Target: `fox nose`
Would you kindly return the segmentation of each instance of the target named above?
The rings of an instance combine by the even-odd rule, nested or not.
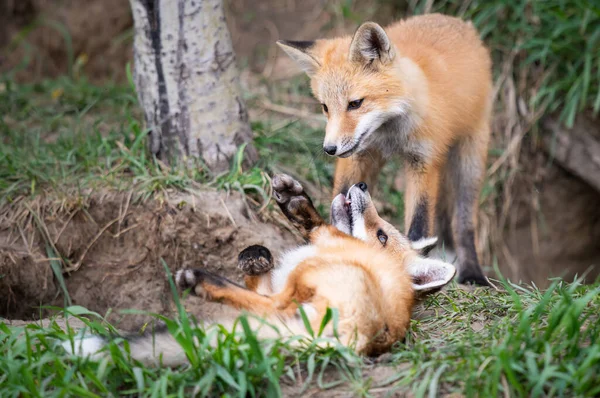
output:
[[[366,192],[367,190],[367,184],[363,182],[359,182],[357,185],[357,186],[361,191]]]
[[[335,154],[337,150],[337,146],[333,145],[327,145],[329,146],[324,146],[324,151],[329,155],[333,155]]]

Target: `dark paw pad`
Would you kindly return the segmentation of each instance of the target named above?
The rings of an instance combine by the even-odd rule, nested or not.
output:
[[[272,256],[269,250],[263,246],[259,245],[253,245],[243,250],[238,257],[238,268],[248,275],[253,276],[261,275],[268,272],[273,269],[274,265]]]
[[[284,204],[290,201],[291,198],[297,196],[303,196],[303,188],[301,184],[290,176],[285,174],[278,174],[273,177],[272,181],[273,191],[273,195],[276,201],[280,204]]]

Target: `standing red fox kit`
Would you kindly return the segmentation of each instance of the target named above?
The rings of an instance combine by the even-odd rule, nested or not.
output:
[[[279,46],[310,76],[312,90],[328,119],[323,147],[327,154],[338,157],[334,181],[334,194],[345,192],[354,181],[364,181],[373,186],[384,162],[395,154],[404,155],[406,175],[405,229],[411,242],[438,234],[447,247],[455,247],[458,260],[458,282],[488,285],[477,258],[474,235],[478,206],[478,199],[484,175],[490,132],[492,85],[490,56],[471,23],[439,14],[431,14],[409,18],[391,25],[385,29],[373,22],[363,23],[352,36],[308,42],[278,41]]]
[[[238,267],[246,273],[246,288],[202,269],[179,270],[176,276],[178,287],[262,317],[275,326],[285,335],[309,335],[301,315],[305,314],[313,330],[318,330],[329,307],[338,310],[337,332],[341,342],[348,345],[353,344],[358,353],[377,354],[388,349],[404,336],[409,324],[416,291],[430,292],[441,288],[453,278],[456,270],[452,265],[441,261],[422,257],[419,252],[435,243],[435,239],[414,244],[392,226],[379,217],[364,183],[354,185],[348,189],[347,195],[341,194],[334,199],[331,208],[332,225],[326,225],[299,183],[287,175],[278,175],[273,178],[274,196],[282,211],[309,242],[286,253],[276,267],[273,263],[271,253],[263,246],[251,246],[240,253]],[[162,332],[155,335],[128,338],[132,358],[148,363],[155,363],[159,357],[164,365],[175,365],[185,361],[185,355],[170,334]],[[73,342],[67,341],[62,345],[69,351],[80,355],[95,354],[107,343],[100,337],[90,337]],[[260,321],[249,318],[261,337],[278,337],[271,327],[260,327]],[[231,330],[235,318],[225,316],[210,320]],[[334,337],[331,323],[324,331],[325,337]]]

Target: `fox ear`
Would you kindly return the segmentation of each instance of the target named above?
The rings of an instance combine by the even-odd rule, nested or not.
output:
[[[427,256],[433,248],[437,245],[438,239],[437,237],[432,237],[428,238],[422,238],[416,241],[410,243],[412,249],[418,252],[422,256]]]
[[[453,265],[436,259],[424,258],[420,256],[415,256],[408,265],[407,270],[413,281],[413,288],[420,293],[436,291],[440,289],[451,281],[456,273],[456,269]]]
[[[393,47],[387,35],[382,27],[376,23],[372,22],[364,22],[357,30],[354,35],[350,46],[349,55],[350,61],[359,63],[370,64],[377,60],[384,64],[392,61],[395,55]]]
[[[278,40],[277,43],[287,54],[294,61],[310,76],[314,75],[321,65],[309,52],[316,42],[312,41],[290,41]]]

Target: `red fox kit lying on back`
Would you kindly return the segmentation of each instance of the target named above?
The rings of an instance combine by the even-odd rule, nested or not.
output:
[[[177,285],[191,292],[262,317],[275,326],[284,334],[308,335],[300,314],[304,312],[314,330],[318,330],[328,307],[338,310],[337,332],[341,342],[348,345],[353,344],[358,353],[375,354],[388,350],[394,343],[403,338],[409,323],[416,291],[424,292],[439,289],[450,281],[456,272],[453,266],[438,260],[424,258],[418,253],[436,240],[424,241],[413,244],[392,226],[379,217],[363,182],[349,188],[346,195],[340,194],[333,201],[331,208],[332,225],[327,225],[320,216],[298,182],[286,175],[278,175],[273,178],[274,196],[282,211],[310,243],[286,253],[280,264],[274,268],[269,250],[261,246],[250,246],[239,255],[239,266],[246,274],[246,288],[224,278],[200,269],[180,270],[176,276]],[[181,348],[169,334],[162,333],[154,336],[138,337],[129,341],[131,355],[136,359],[150,363],[161,357],[164,364],[175,365],[185,360]],[[75,342],[75,350],[79,355],[95,354],[105,343],[101,338],[94,337]],[[277,337],[271,328],[263,327],[257,331],[261,337]],[[224,318],[211,321],[231,328],[234,319]],[[334,337],[331,324],[324,332],[326,336]],[[71,341],[62,346],[72,352]]]
[[[362,24],[353,36],[307,42],[279,41],[278,45],[310,75],[313,94],[319,100],[328,119],[324,141],[324,152],[338,157],[334,181],[334,194],[345,192],[354,181],[366,181],[372,188],[385,161],[394,155],[401,154],[405,159],[406,182],[405,229],[411,242],[432,235],[438,235],[447,247],[454,246],[458,259],[458,281],[489,285],[481,269],[477,256],[474,238],[479,195],[484,175],[490,131],[492,88],[490,56],[471,23],[439,14],[410,17],[384,29],[373,21]]]

